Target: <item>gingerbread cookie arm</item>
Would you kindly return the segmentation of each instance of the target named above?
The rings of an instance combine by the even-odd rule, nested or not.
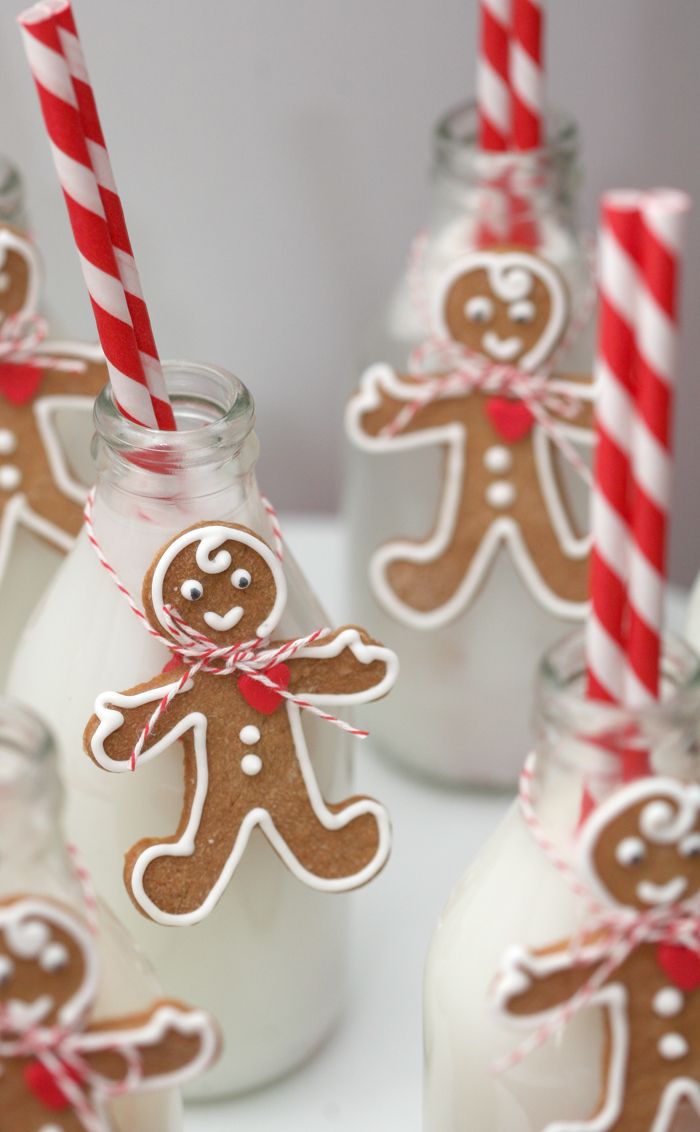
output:
[[[363,629],[346,625],[318,642],[299,651],[288,663],[290,671],[290,691],[314,704],[346,704],[376,700],[386,695],[395,682],[398,672],[398,659],[395,653],[376,642]]]
[[[167,693],[178,688],[184,669],[178,669],[173,672],[164,673],[123,693],[108,691],[97,697],[95,711],[86,728],[83,741],[85,753],[104,770],[119,772],[129,770],[131,756],[135,745],[159,703]],[[175,697],[150,733],[143,747],[142,756],[144,760],[156,757],[189,730],[202,726],[206,729],[206,718],[193,709],[188,695],[193,683],[188,681],[181,694]]]
[[[121,1085],[135,1075],[137,1090],[157,1089],[183,1082],[205,1071],[216,1059],[220,1046],[220,1040],[215,1024],[205,1012],[191,1009],[176,1001],[164,1001],[156,1005],[146,1014],[101,1021],[77,1036],[71,1044],[77,1056],[88,1063],[93,1070],[105,1083],[106,1091],[115,1085]]]
[[[2,316],[23,313],[32,315],[36,313],[39,303],[42,271],[40,257],[33,243],[18,231],[6,226],[0,226],[0,322],[4,321]]]
[[[376,452],[388,452],[403,447],[415,447],[434,443],[445,438],[435,433],[445,433],[445,428],[426,430],[426,416],[436,402],[430,401],[423,406],[416,404],[422,390],[426,389],[426,380],[400,374],[388,365],[378,364],[370,367],[362,376],[359,389],[348,402],[345,415],[345,427],[349,439],[359,447]],[[389,435],[384,430],[395,422],[401,413],[409,404],[412,408],[411,418],[404,428],[399,427],[398,431]],[[413,436],[414,431],[420,435]]]
[[[523,1020],[529,1023],[535,1018],[545,1015],[566,1003],[586,984],[595,970],[605,957],[605,949],[595,944],[580,947],[573,958],[569,941],[538,951],[529,951],[520,947],[513,947],[504,958],[500,975],[495,987],[496,1007],[514,1020]]]

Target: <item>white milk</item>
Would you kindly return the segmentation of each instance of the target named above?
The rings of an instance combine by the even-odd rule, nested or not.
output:
[[[222,1025],[225,1047],[220,1064],[191,1091],[198,1096],[216,1096],[254,1087],[302,1062],[322,1041],[336,1022],[344,997],[348,903],[343,898],[316,893],[299,883],[284,867],[257,830],[227,891],[210,917],[196,926],[176,928],[157,925],[136,912],[122,881],[123,854],[140,838],[176,830],[183,800],[181,755],[178,748],[140,767],[138,774],[110,775],[95,766],[82,750],[82,735],[99,692],[125,689],[158,673],[171,655],[152,640],[114,587],[83,534],[57,574],[18,648],[10,680],[14,693],[35,702],[54,720],[63,754],[68,801],[67,824],[70,837],[83,848],[101,891],[148,956],[168,991],[212,1011]],[[253,474],[258,444],[251,432],[252,406],[246,390],[227,375],[188,363],[167,369],[179,419],[190,427],[207,422],[207,429],[178,433],[178,444],[200,456],[210,449],[219,457],[170,476],[136,467],[118,452],[146,430],[129,427],[101,396],[95,419],[103,435],[94,522],[105,553],[132,593],[140,596],[141,582],[155,552],[176,532],[199,520],[215,519],[245,524],[271,537]],[[322,794],[332,800],[348,796],[350,764],[347,738],[331,726],[314,719],[303,721]],[[284,560],[290,597],[278,635],[296,637],[328,622],[288,551]],[[210,422],[233,404],[222,426]]]
[[[377,452],[352,445],[348,457],[345,501],[349,571],[349,609],[397,651],[403,661],[400,678],[391,698],[378,704],[372,715],[372,737],[393,757],[419,773],[454,783],[513,784],[529,722],[528,675],[545,649],[566,629],[567,620],[544,609],[527,587],[508,550],[502,547],[483,585],[461,614],[439,628],[417,628],[387,609],[369,583],[368,566],[377,549],[392,538],[425,541],[436,526],[443,483],[444,450],[439,444],[408,451]],[[430,308],[450,266],[474,248],[483,199],[473,138],[473,113],[468,109],[453,112],[437,128],[432,218],[418,272],[410,264],[394,293],[381,326],[376,327],[364,362],[384,362],[405,373],[409,354],[432,330],[416,296],[416,279]],[[590,264],[575,224],[574,197],[578,170],[575,127],[555,120],[549,149],[544,152],[544,184],[531,204],[540,242],[537,252],[564,276],[573,311],[581,309],[590,290]],[[561,362],[561,372],[588,373],[591,369],[593,321],[591,317]],[[562,458],[561,471],[580,529],[587,526],[588,494],[574,470]],[[505,694],[509,710],[502,711]]]
[[[0,652],[0,689],[5,685],[11,659],[22,632],[35,606],[73,543],[73,536],[37,512],[24,495],[21,482],[16,492],[6,494],[2,501],[5,505],[0,521],[0,624],[2,628],[2,648]],[[78,509],[95,474],[90,452],[94,428],[92,419],[94,398],[80,392],[81,374],[75,373],[75,393],[65,398],[65,406],[48,418],[62,466],[61,481]],[[100,347],[78,343],[53,341],[44,345],[41,350],[56,358],[69,358],[93,363],[103,361]],[[17,465],[16,451],[4,455],[0,450],[0,495],[3,489],[1,479],[3,467]],[[46,400],[40,393],[33,403],[33,412],[40,411]],[[0,430],[8,424],[0,396]]]
[[[60,824],[61,789],[57,778],[52,740],[37,717],[14,702],[0,698],[0,900],[21,896],[47,897],[76,909],[82,917],[85,913],[84,896],[66,849]],[[101,904],[98,943],[100,966],[100,988],[93,1020],[141,1012],[165,996],[126,933],[106,907]],[[125,1097],[110,1104],[116,1132],[182,1132],[182,1107],[178,1093],[171,1091]]]
[[[582,906],[567,879],[558,872],[535,842],[516,803],[453,892],[434,932],[426,967],[424,990],[424,1132],[540,1132],[555,1119],[587,1121],[600,1096],[604,1030],[601,1011],[583,1009],[547,1044],[504,1073],[493,1073],[493,1063],[518,1047],[533,1028],[515,1027],[496,1012],[492,991],[505,953],[514,945],[540,949],[571,937],[582,921]],[[583,783],[600,801],[617,781],[618,767],[593,740],[604,733],[622,732],[631,715],[580,700],[582,640],[577,632],[552,649],[539,674],[537,693],[538,753],[537,816],[543,830],[554,841],[561,856],[570,860],[574,832],[579,824]],[[678,643],[668,642],[667,702],[652,709],[641,726],[656,771],[687,779],[699,777],[693,745],[700,714],[697,659]],[[690,689],[684,702],[677,693]]]

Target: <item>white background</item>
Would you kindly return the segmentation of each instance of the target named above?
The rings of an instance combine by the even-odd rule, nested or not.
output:
[[[341,474],[340,417],[366,323],[398,273],[409,239],[425,217],[430,128],[444,109],[474,92],[476,0],[75,0],[75,7],[161,353],[217,362],[233,370],[251,386],[258,402],[263,484],[280,508],[331,510],[337,505]],[[599,194],[608,185],[670,183],[700,195],[700,3],[696,0],[550,0],[548,44],[550,94],[579,117],[585,144],[584,214],[592,223]],[[0,0],[0,148],[18,162],[27,176],[33,221],[48,262],[52,305],[66,331],[88,335],[94,331],[36,101],[14,24],[15,0]],[[700,377],[695,359],[700,349],[700,235],[694,221],[688,257],[673,547],[673,574],[687,581],[700,563],[697,483],[700,470]]]

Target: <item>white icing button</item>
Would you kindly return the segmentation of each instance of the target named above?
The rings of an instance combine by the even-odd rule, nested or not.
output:
[[[262,770],[262,759],[257,755],[252,753],[248,753],[241,759],[241,768],[244,774],[251,776],[257,775]]]
[[[489,472],[496,474],[502,474],[510,470],[513,462],[512,453],[504,446],[498,445],[490,447],[485,451],[483,461],[486,468]]]
[[[682,1011],[684,1004],[684,996],[678,989],[671,987],[667,987],[657,992],[654,997],[652,1003],[653,1012],[658,1016],[663,1017],[671,1017],[677,1015]]]
[[[4,456],[12,454],[17,449],[17,437],[10,429],[0,428],[0,455]]]
[[[494,482],[488,486],[485,493],[487,502],[493,507],[499,509],[503,509],[511,506],[514,502],[516,497],[516,493],[514,485],[507,481],[500,480]]]
[[[0,466],[0,490],[9,492],[15,490],[21,482],[22,477],[19,468],[13,465]]]
[[[676,1060],[685,1056],[689,1051],[689,1045],[685,1038],[680,1034],[672,1032],[664,1035],[660,1040],[658,1044],[658,1050],[662,1058],[669,1060]]]
[[[246,746],[253,745],[259,741],[261,737],[261,733],[257,727],[253,725],[245,725],[239,733],[239,738]]]

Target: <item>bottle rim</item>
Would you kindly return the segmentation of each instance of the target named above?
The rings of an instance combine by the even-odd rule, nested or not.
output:
[[[117,407],[111,384],[106,385],[95,400],[94,423],[99,438],[114,452],[126,456],[138,456],[143,466],[148,466],[148,457],[153,456],[153,466],[164,471],[163,457],[167,456],[176,466],[209,461],[220,452],[230,454],[239,448],[252,431],[255,421],[255,405],[250,391],[236,376],[220,367],[183,360],[167,360],[162,363],[167,389],[179,427],[176,431],[149,428],[128,419]]]
[[[496,171],[502,168],[522,165],[530,168],[540,166],[546,169],[549,164],[573,159],[578,152],[579,130],[576,119],[569,113],[557,107],[550,108],[545,117],[545,143],[539,148],[526,151],[511,150],[499,152],[487,152],[480,149],[478,144],[479,122],[477,103],[475,99],[455,105],[437,121],[434,132],[437,156],[447,164],[468,166],[471,161],[475,172]]]
[[[676,731],[697,730],[700,722],[700,658],[688,643],[674,634],[665,634],[662,643],[660,698],[638,707],[627,707],[586,697],[586,662],[585,629],[577,628],[558,641],[544,654],[537,672],[535,698],[537,712],[544,723],[562,734],[573,733],[586,738],[638,735],[648,737],[659,735],[670,728]]]

